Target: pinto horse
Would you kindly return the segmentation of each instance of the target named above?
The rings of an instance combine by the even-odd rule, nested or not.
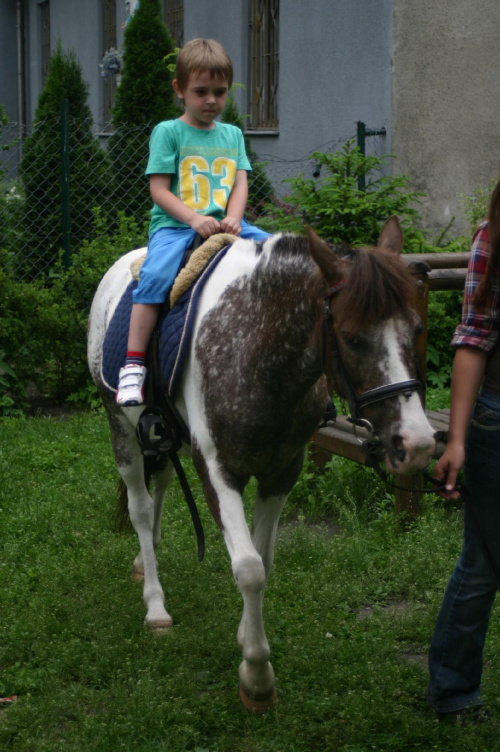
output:
[[[262,615],[263,594],[272,563],[276,532],[282,507],[300,472],[306,444],[325,413],[331,384],[376,436],[390,470],[395,473],[414,473],[426,467],[435,448],[434,434],[423,411],[416,368],[416,336],[419,321],[413,307],[416,291],[415,279],[398,258],[404,237],[394,216],[385,223],[377,247],[367,249],[331,248],[308,229],[307,236],[276,234],[260,244],[252,240],[236,239],[207,281],[200,296],[192,336],[174,403],[189,429],[191,455],[211,511],[222,532],[230,556],[233,575],[243,599],[243,612],[237,635],[243,658],[239,669],[240,697],[247,708],[260,711],[272,705],[275,697],[275,681]],[[154,493],[150,496],[145,478],[143,458],[134,432],[143,407],[120,408],[104,387],[101,370],[103,342],[110,319],[131,278],[130,265],[142,250],[126,254],[106,273],[95,295],[89,321],[88,359],[92,376],[102,395],[109,421],[116,464],[128,491],[128,512],[141,544],[134,565],[136,571],[144,574],[144,599],[147,611],[146,624],[162,629],[172,625],[158,577],[155,551],[160,541],[160,523],[164,494],[173,474],[171,463],[153,473]],[[241,493],[252,475],[258,480],[252,530],[247,527]]]

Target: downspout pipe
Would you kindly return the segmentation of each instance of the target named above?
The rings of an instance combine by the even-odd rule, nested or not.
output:
[[[19,162],[22,158],[23,135],[24,115],[24,95],[23,97],[24,88],[23,83],[24,79],[23,56],[23,41],[22,8],[22,0],[16,0],[16,23],[17,45],[17,107],[18,117],[19,139]]]

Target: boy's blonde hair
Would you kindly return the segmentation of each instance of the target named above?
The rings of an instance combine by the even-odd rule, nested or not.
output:
[[[186,89],[191,75],[206,73],[213,77],[227,80],[230,89],[233,79],[233,68],[231,60],[225,49],[216,40],[197,38],[187,43],[180,52],[177,60],[175,77],[181,93]]]

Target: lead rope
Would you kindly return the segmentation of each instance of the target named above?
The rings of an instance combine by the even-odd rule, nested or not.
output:
[[[497,590],[500,590],[500,571],[495,562],[487,543],[485,528],[476,508],[471,494],[467,487],[463,484],[459,484],[455,487],[459,491],[465,507],[473,519],[475,524],[479,543],[486,562],[495,581]],[[370,450],[367,442],[363,442],[363,448],[367,463],[388,486],[392,489],[396,489],[423,494],[437,493],[445,489],[445,482],[436,479],[426,472],[422,473],[426,481],[433,483],[433,488],[422,489],[416,488],[404,488],[388,480],[388,475],[380,466],[376,457]]]

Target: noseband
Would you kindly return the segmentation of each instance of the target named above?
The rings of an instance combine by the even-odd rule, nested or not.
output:
[[[323,346],[323,367],[326,371],[326,343],[328,342],[330,348],[333,368],[340,381],[344,399],[348,402],[350,414],[349,420],[355,426],[366,428],[373,436],[370,442],[381,444],[370,422],[360,417],[360,411],[367,406],[402,394],[408,400],[414,391],[424,392],[424,387],[420,380],[414,379],[386,384],[366,391],[361,394],[357,395],[344,365],[333,325],[333,318],[330,307],[332,298],[345,286],[345,282],[341,281],[330,288],[324,298],[324,308],[322,332]]]

